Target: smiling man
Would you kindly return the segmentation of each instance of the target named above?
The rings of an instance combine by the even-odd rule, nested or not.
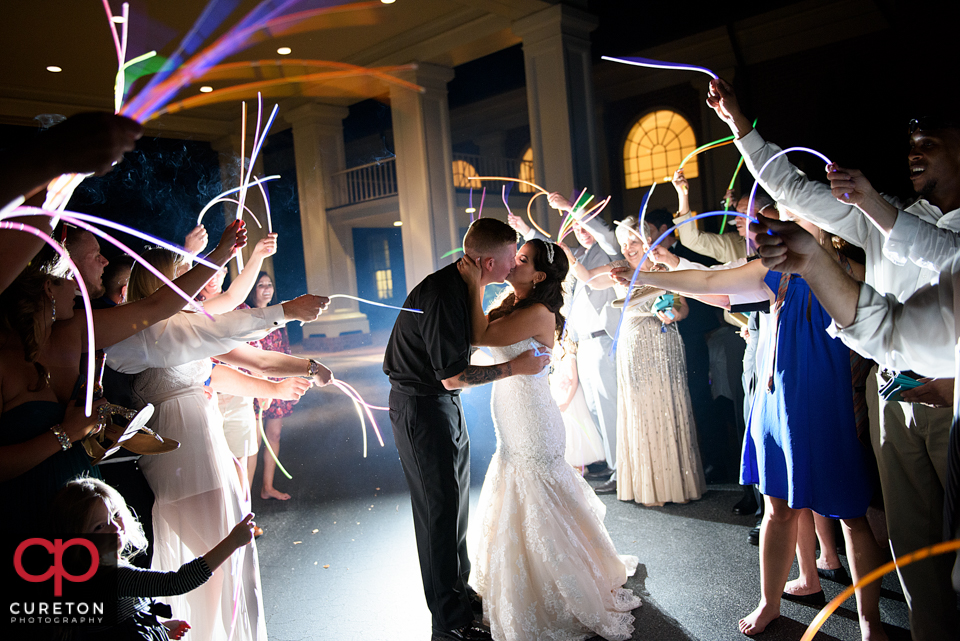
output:
[[[711,80],[706,103],[730,126],[748,169],[771,197],[801,217],[865,250],[865,283],[882,295],[893,295],[900,303],[939,276],[940,268],[960,249],[960,133],[955,119],[925,118],[910,121],[907,166],[919,199],[903,209],[879,196],[859,172],[828,166],[831,187],[811,180],[783,156],[776,157],[758,177],[758,172],[781,148],[764,140],[741,111],[731,85],[719,79]],[[942,540],[945,484],[954,380],[940,377],[932,370],[906,373],[928,382],[902,395],[903,401],[880,400],[880,426],[871,426],[871,438],[875,446],[884,499],[890,547],[897,557]],[[956,638],[957,614],[950,578],[952,563],[941,557],[898,570],[910,614],[911,634],[914,641]],[[881,389],[896,373],[885,369],[878,376]]]

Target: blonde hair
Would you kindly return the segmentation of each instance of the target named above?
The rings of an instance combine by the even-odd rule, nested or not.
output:
[[[90,526],[90,516],[98,501],[105,503],[109,511],[116,514],[119,522],[119,533],[121,546],[120,557],[127,561],[147,548],[148,543],[140,523],[118,491],[111,486],[95,478],[84,477],[70,480],[56,495],[51,505],[50,525],[53,535],[88,533]]]
[[[132,269],[128,283],[127,302],[133,302],[148,297],[165,284],[155,275],[137,262]],[[176,278],[177,270],[184,262],[183,256],[162,248],[153,248],[144,252],[141,257],[171,281]]]

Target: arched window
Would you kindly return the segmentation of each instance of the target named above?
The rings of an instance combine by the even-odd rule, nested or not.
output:
[[[470,176],[480,176],[475,167],[468,162],[461,160],[452,161],[453,184],[455,188],[467,189],[471,187],[476,187],[482,184],[477,181],[468,180]]]
[[[640,188],[658,182],[669,182],[685,156],[696,148],[696,139],[693,130],[685,118],[678,113],[668,110],[658,110],[641,117],[629,132],[623,152],[626,189]],[[689,179],[698,177],[698,163],[695,157],[690,159],[684,167],[685,176]]]
[[[536,179],[534,169],[532,147],[528,147],[522,157],[518,176],[520,179],[535,183]],[[535,187],[522,183],[518,183],[518,191],[524,193],[531,193],[536,191]]]

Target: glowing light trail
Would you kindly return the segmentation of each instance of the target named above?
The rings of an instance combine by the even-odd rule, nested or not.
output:
[[[622,64],[652,68],[692,71],[696,71],[707,75],[714,79],[718,79],[718,76],[710,70],[704,67],[682,63],[673,63],[661,61],[640,57],[621,57],[601,56],[602,60],[617,62]]]

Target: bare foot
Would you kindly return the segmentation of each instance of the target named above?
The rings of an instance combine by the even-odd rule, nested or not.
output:
[[[787,582],[784,587],[783,592],[795,596],[807,596],[821,591],[822,589],[819,583],[815,584],[811,584],[804,582],[799,578]]]
[[[888,641],[888,637],[879,620],[875,622],[868,622],[861,618],[860,621],[860,625],[862,641]]]
[[[284,501],[288,500],[292,497],[289,494],[279,491],[274,488],[270,487],[270,488],[263,487],[261,490],[261,499],[276,499]]]
[[[780,616],[779,608],[775,608],[768,606],[761,605],[751,613],[739,621],[739,628],[740,632],[748,636],[753,636],[762,633],[771,622]]]

